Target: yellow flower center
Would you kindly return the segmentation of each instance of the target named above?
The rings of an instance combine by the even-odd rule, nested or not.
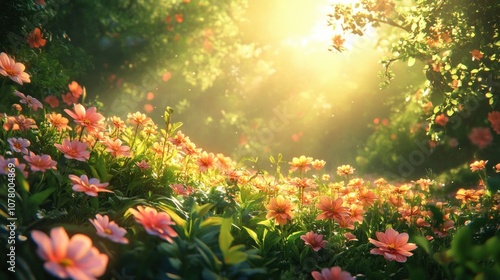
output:
[[[12,69],[5,69],[5,70],[9,76],[17,76],[15,71]]]
[[[73,260],[66,258],[65,258],[60,261],[59,262],[60,265],[64,267],[74,266],[72,265],[74,264]]]
[[[395,245],[393,243],[389,245],[388,248],[391,249],[395,249]]]
[[[111,235],[114,233],[108,228],[107,227],[104,231],[104,233],[109,234],[107,235]]]

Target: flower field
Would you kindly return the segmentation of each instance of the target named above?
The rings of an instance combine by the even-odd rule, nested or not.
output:
[[[16,276],[25,279],[59,278],[88,279],[117,277],[121,274],[137,279],[310,279],[378,279],[478,277],[488,279],[500,273],[499,256],[500,240],[493,236],[499,225],[500,195],[489,191],[483,181],[474,187],[446,194],[437,182],[427,179],[408,182],[388,182],[384,178],[364,179],[358,176],[354,167],[348,165],[338,166],[335,173],[325,172],[325,160],[302,156],[286,160],[280,155],[269,159],[275,170],[255,170],[248,167],[252,159],[236,162],[227,156],[199,149],[180,129],[182,124],[171,121],[174,114],[169,107],[165,110],[163,123],[155,123],[142,112],[129,113],[125,121],[116,116],[105,116],[94,107],[85,106],[77,94],[73,105],[51,108],[50,104],[15,90],[18,101],[10,112],[3,117],[1,169],[3,190],[2,218],[5,225],[15,217],[13,233],[5,232],[2,236],[8,244],[15,244]],[[20,84],[30,82],[23,65],[2,52],[2,68],[5,78]],[[485,173],[485,161],[471,163],[470,172]],[[68,85],[69,94],[84,92],[81,86],[74,82]]]
[[[354,10],[333,6],[348,24],[341,28],[355,34],[366,31],[364,18],[412,32],[421,29],[436,36],[409,36],[404,39],[426,50],[416,51],[406,43],[393,46],[402,57],[384,62],[383,78],[391,80],[390,64],[398,59],[415,63],[415,57],[427,62],[427,76],[442,74],[439,83],[428,77],[425,88],[406,100],[408,107],[392,116],[394,121],[374,119],[375,132],[355,164],[334,165],[323,158],[313,158],[301,152],[288,158],[279,152],[265,157],[237,157],[200,148],[184,133],[179,111],[185,107],[174,104],[159,112],[149,103],[142,109],[114,115],[81,80],[88,57],[72,46],[66,33],[50,31],[50,23],[33,27],[27,22],[18,26],[23,46],[0,48],[0,236],[2,247],[0,279],[185,279],[313,279],[317,280],[350,279],[500,279],[500,165],[499,150],[500,118],[494,73],[486,86],[479,74],[499,69],[499,25],[492,24],[496,31],[486,35],[493,43],[484,40],[474,45],[475,37],[464,31],[471,44],[455,44],[461,28],[446,29],[439,19],[427,31],[422,19],[410,18],[399,25],[397,17],[391,18],[395,5],[393,1],[359,1],[370,13],[352,14]],[[180,41],[186,49],[193,42],[201,42],[202,48],[186,55],[200,60],[213,55],[214,72],[223,72],[220,63],[236,51],[223,43],[234,35],[225,9],[204,2],[184,0],[161,2],[171,12],[166,16],[147,9],[148,19],[162,18],[161,24],[168,34],[163,52],[171,56],[179,46],[172,43]],[[449,160],[442,168],[447,176],[436,176],[430,171],[419,179],[402,176],[383,176],[370,170],[394,166],[395,150],[384,150],[387,144],[397,146],[402,134],[412,135],[407,142],[417,142],[418,132],[426,130],[424,143],[434,164]],[[69,2],[30,1],[24,9],[10,5],[26,19],[39,12],[56,22],[66,15],[60,6]],[[210,76],[191,77],[190,62],[177,63],[192,84],[208,89],[217,78]],[[240,123],[247,135],[239,139],[242,146],[258,137],[247,132],[267,127]],[[230,26],[220,34],[207,27],[201,17],[218,15],[215,26]],[[133,97],[132,86],[115,81],[117,76],[108,75],[107,83]],[[346,39],[338,34],[332,38],[334,50],[344,51]],[[409,123],[402,117],[423,111],[424,123]],[[125,61],[120,70],[151,62]],[[172,77],[172,72],[153,73],[167,83]],[[442,99],[430,99],[430,90],[444,92]],[[144,42],[129,36],[125,42],[137,46]],[[470,99],[481,103],[481,110],[470,109]],[[411,156],[427,153],[423,149],[411,151],[409,161],[417,161]],[[105,49],[113,42],[100,39],[98,48]],[[435,9],[410,12],[438,13],[444,4]],[[303,136],[301,131],[291,137],[296,143]],[[152,101],[155,93],[148,91],[145,100]],[[121,35],[108,33],[103,38],[117,38]],[[195,34],[191,40],[181,41],[191,32]],[[422,163],[410,165],[412,174]],[[402,124],[416,129],[407,133]],[[203,10],[208,6],[214,9],[212,14]],[[214,133],[215,140],[224,138]],[[112,68],[106,61],[104,69]]]

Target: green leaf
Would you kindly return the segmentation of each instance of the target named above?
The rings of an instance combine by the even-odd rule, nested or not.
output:
[[[210,217],[201,222],[200,226],[201,228],[206,227],[212,226],[219,225],[222,223],[223,219],[224,218],[218,217]]]
[[[36,193],[28,197],[27,202],[29,204],[35,207],[36,208],[44,202],[56,189],[56,187],[50,187],[42,191]]]
[[[224,258],[224,263],[228,264],[229,265],[234,265],[242,262],[247,260],[248,256],[246,253],[239,250],[241,246],[245,247],[242,245],[238,245],[240,246],[235,246],[231,247],[228,253]]]
[[[231,229],[232,219],[228,218],[222,221],[219,237],[219,247],[225,258],[234,239],[232,235],[231,234]]]
[[[222,265],[222,263],[213,252],[205,243],[200,240],[196,238],[195,237],[195,242],[197,246],[197,249],[200,254],[206,263],[207,264],[211,267],[213,271],[219,271]]]
[[[468,260],[468,256],[472,249],[472,234],[471,230],[467,227],[463,227],[457,231],[452,242],[450,251],[448,249],[448,256],[452,257],[457,263],[462,263]]]
[[[297,240],[300,236],[305,234],[307,232],[305,231],[298,231],[296,232],[295,232],[291,234],[287,237],[287,242],[292,243],[296,241],[294,240]]]
[[[249,235],[256,243],[256,244],[260,246],[261,244],[259,238],[258,240],[258,236],[256,232],[251,229],[244,226],[243,227]]]
[[[408,66],[410,67],[414,65],[416,61],[417,60],[413,57],[409,57],[408,60]]]
[[[177,225],[184,228],[187,222],[178,215],[171,209],[163,205],[159,205],[159,209],[160,208],[165,212],[170,215],[171,218],[176,224]]]
[[[430,248],[428,240],[423,236],[415,236],[414,239],[415,243],[421,248],[428,254],[430,254]]]
[[[196,205],[195,205],[194,209],[197,213],[199,217],[203,217],[214,205],[215,204],[208,203],[200,206]]]

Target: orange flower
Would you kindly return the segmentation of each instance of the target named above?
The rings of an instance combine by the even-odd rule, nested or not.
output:
[[[47,114],[46,117],[46,118],[53,127],[60,131],[66,130],[67,129],[72,130],[72,128],[68,126],[69,120],[60,114],[53,112],[51,114]]]
[[[481,161],[476,161],[471,164],[470,165],[470,170],[473,172],[477,171],[481,171],[481,170],[485,169],[486,163],[489,161],[479,160]]]
[[[283,196],[279,195],[279,196],[275,198],[271,198],[270,203],[264,207],[268,210],[266,217],[268,219],[275,218],[277,225],[284,225],[293,218],[293,212],[292,214],[293,207],[290,201],[285,199]]]
[[[313,161],[312,160],[311,164],[316,170],[320,170],[321,169],[325,166],[326,162],[324,160],[320,160],[317,159]]]
[[[71,84],[68,84],[68,88],[73,96],[76,98],[79,98],[83,93],[83,89],[76,81],[72,81]]]
[[[27,41],[31,48],[39,48],[45,46],[46,42],[46,40],[44,39],[42,34],[40,28],[36,27],[29,35],[27,38]]]
[[[341,267],[336,266],[334,267],[329,268],[331,269],[325,268],[322,269],[321,272],[315,271],[314,270],[311,274],[314,279],[315,280],[354,280],[355,278],[351,276],[350,272],[342,271]]]
[[[64,110],[67,114],[71,116],[77,124],[85,128],[90,133],[95,133],[103,129],[103,124],[104,116],[96,112],[96,107],[92,107],[87,109],[85,109],[83,105],[79,104],[74,104],[74,111],[67,109]]]
[[[292,172],[298,169],[298,170],[307,172],[308,171],[312,168],[309,166],[312,162],[313,159],[310,157],[300,156],[299,158],[295,157],[291,160],[293,161],[288,163],[291,165],[290,172]]]
[[[467,189],[460,188],[457,192],[455,198],[462,200],[462,204],[464,204],[468,202],[469,201],[478,201],[480,197],[480,195],[475,190],[471,189]]]
[[[183,15],[181,14],[177,14],[176,13],[175,18],[178,23],[182,23],[183,21]]]
[[[437,116],[436,117],[434,122],[439,125],[445,127],[449,119],[443,114],[441,114]]]
[[[499,173],[500,171],[500,163],[496,164],[494,167],[494,171],[497,173]]]
[[[322,196],[319,202],[316,206],[322,213],[317,216],[316,219],[320,219],[324,220],[329,219],[333,219],[337,221],[337,222],[341,221],[345,217],[350,217],[349,208],[342,206],[343,202],[342,198],[338,198],[334,200],[330,197]]]
[[[132,124],[138,127],[140,126],[144,126],[152,123],[152,120],[144,114],[139,112],[135,112],[137,113],[128,113],[127,117],[127,121]]]
[[[10,57],[5,53],[1,52],[0,55],[0,74],[4,76],[8,77],[15,82],[21,85],[25,82],[26,83],[31,83],[30,76],[24,72],[25,68],[24,64],[20,63],[16,63],[15,60]]]
[[[128,210],[134,217],[136,221],[142,225],[148,234],[159,237],[173,244],[173,238],[178,236],[177,232],[170,226],[176,224],[173,222],[168,214],[164,212],[159,212],[155,209],[150,207],[146,207],[138,206],[136,210],[131,208]]]
[[[369,238],[369,242],[378,247],[371,250],[370,253],[384,256],[388,261],[406,262],[407,257],[414,255],[410,251],[414,250],[418,247],[412,243],[408,243],[409,237],[407,233],[400,233],[389,227],[385,232],[376,232],[377,240]]]
[[[40,258],[45,261],[44,268],[52,275],[62,279],[95,279],[101,276],[105,273],[108,262],[108,256],[99,252],[98,249],[92,246],[92,241],[88,236],[81,234],[77,234],[69,238],[67,233],[63,227],[52,228],[49,236],[42,232],[37,230],[32,231],[31,236],[33,240],[38,246],[37,252]]]
[[[116,116],[113,116],[107,119],[113,124],[114,128],[115,129],[119,131],[124,131],[126,127],[125,123],[124,122],[121,118]]]
[[[371,206],[375,201],[377,198],[377,197],[373,192],[366,188],[361,188],[359,191],[358,195],[358,199],[362,204],[365,207]]]
[[[340,35],[334,35],[332,39],[332,43],[335,49],[340,50],[344,49],[343,48],[343,44],[345,43],[345,39]]]
[[[353,174],[355,169],[349,165],[343,165],[338,167],[337,168],[337,174],[340,176],[346,176],[351,175]]]
[[[205,150],[204,152],[200,154],[198,159],[197,160],[196,164],[198,165],[200,171],[203,172],[214,167],[216,159],[213,153],[207,153]]]
[[[473,62],[475,60],[481,60],[483,58],[484,54],[480,51],[476,49],[474,49],[471,53]]]
[[[290,180],[290,184],[297,187],[298,188],[302,189],[309,188],[315,188],[316,186],[314,182],[314,180],[307,178],[300,178],[296,177],[291,179]]]

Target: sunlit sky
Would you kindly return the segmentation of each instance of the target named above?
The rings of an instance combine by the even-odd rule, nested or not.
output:
[[[372,118],[381,115],[382,103],[379,94],[378,107],[367,96],[376,97],[379,81],[377,73],[380,69],[378,62],[382,54],[375,49],[376,35],[374,31],[362,38],[355,36],[345,36],[347,51],[343,53],[328,52],[332,36],[341,32],[328,25],[328,14],[332,12],[331,3],[336,1],[320,0],[299,1],[281,0],[251,0],[247,16],[248,20],[242,29],[247,40],[268,47],[268,53],[262,56],[272,60],[276,69],[276,73],[262,82],[261,86],[256,88],[253,95],[266,97],[265,93],[272,87],[282,88],[282,99],[284,100],[300,92],[299,96],[306,96],[309,103],[304,106],[318,106],[317,118],[311,123],[302,123],[301,118],[293,124],[298,127],[296,132],[310,139],[316,139],[314,147],[301,145],[300,141],[293,141],[294,135],[283,134],[279,137],[286,138],[284,150],[288,150],[290,156],[302,155],[332,157],[323,159],[341,162],[349,161],[347,157],[354,161],[357,145],[363,141],[360,135],[368,136],[367,124]],[[260,115],[272,117],[272,108],[263,106]],[[301,112],[301,108],[293,108],[292,111]],[[253,103],[263,102],[256,98]],[[325,144],[331,148],[325,150]]]

